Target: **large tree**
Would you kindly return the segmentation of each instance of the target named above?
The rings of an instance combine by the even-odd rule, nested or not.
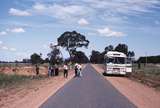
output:
[[[74,56],[74,53],[72,52],[75,52],[77,48],[84,47],[86,47],[87,48],[89,44],[89,42],[84,35],[81,34],[75,31],[70,32],[68,31],[64,32],[57,40],[58,42],[58,46],[60,46],[64,48],[66,48],[66,49],[69,53],[70,57]]]
[[[34,53],[34,55],[33,53],[30,57],[32,65],[33,64],[39,64],[43,63],[43,59],[41,58],[41,54]]]

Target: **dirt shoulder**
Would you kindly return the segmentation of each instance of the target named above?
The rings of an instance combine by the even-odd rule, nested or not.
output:
[[[154,88],[151,88],[147,86],[133,80],[131,80],[125,77],[103,77],[108,81],[120,92],[125,96],[134,104],[139,108],[160,108],[160,92],[155,90]],[[98,65],[92,65],[97,71],[97,73],[98,71],[101,75],[103,71],[104,73],[104,70],[102,66]]]
[[[59,89],[65,84],[72,79],[74,75],[74,71],[72,70],[70,70],[69,73],[68,78],[63,78],[62,72],[59,76],[53,77],[49,77],[51,78],[45,77],[47,78],[33,80],[18,86],[10,87],[4,89],[0,89],[0,108],[37,108],[44,102]]]

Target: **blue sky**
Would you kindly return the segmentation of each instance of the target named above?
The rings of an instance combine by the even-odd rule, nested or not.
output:
[[[88,56],[90,55],[92,50],[103,51],[106,46],[111,44],[115,46],[119,43],[124,43],[128,45],[130,50],[135,51],[136,57],[147,55],[160,55],[160,0],[1,0],[0,3],[0,60],[10,61],[19,60],[25,58],[29,58],[32,53],[42,53],[44,58],[45,58],[48,52],[50,51],[49,46],[50,43],[56,44],[56,40],[63,32],[67,31],[71,31],[75,30],[86,36],[86,38],[91,41],[88,49],[82,48],[77,50],[85,51]],[[63,55],[67,57],[68,55],[66,51],[62,49]]]

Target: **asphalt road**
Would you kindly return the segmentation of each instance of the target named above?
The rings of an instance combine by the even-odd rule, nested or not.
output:
[[[55,94],[49,98],[46,102],[41,105],[40,108],[136,108],[136,106],[131,103],[128,99],[119,92],[107,81],[100,75],[96,72],[96,71],[92,66],[88,64],[83,70],[83,77],[79,78],[75,78],[73,79],[63,87]]]

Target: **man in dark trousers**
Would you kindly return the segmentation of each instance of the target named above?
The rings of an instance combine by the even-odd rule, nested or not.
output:
[[[36,65],[36,75],[39,75],[39,68],[37,64]]]
[[[63,69],[64,67],[64,78],[67,78],[68,76],[68,68],[67,64],[64,64]]]
[[[51,76],[54,76],[54,72],[55,70],[53,65],[51,68]]]
[[[55,66],[55,76],[58,76],[59,74],[59,69],[57,63]]]
[[[75,77],[79,76],[78,75],[78,64],[76,62],[75,67]]]

